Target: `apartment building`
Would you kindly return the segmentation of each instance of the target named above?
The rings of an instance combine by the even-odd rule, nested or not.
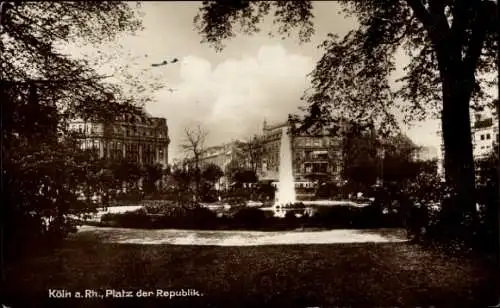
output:
[[[134,161],[141,165],[148,164],[160,164],[165,169],[168,164],[168,148],[170,141],[168,134],[168,127],[166,118],[162,118],[147,116],[139,116],[131,113],[121,115],[113,121],[108,123],[93,121],[85,121],[81,119],[75,119],[69,123],[69,130],[76,132],[81,144],[81,149],[91,149],[101,158],[108,158],[112,160],[127,159]]]
[[[487,109],[487,110],[474,113],[471,118],[471,129],[474,160],[479,160],[487,157],[497,150],[499,138],[498,113],[494,110]],[[444,178],[444,158],[445,156],[444,145],[442,137],[442,131],[436,132],[441,139],[441,150],[439,153],[439,167],[440,175]]]
[[[285,126],[290,135],[292,156],[293,174],[296,182],[296,186],[306,188],[314,185],[315,179],[322,178],[339,181],[341,180],[342,164],[342,143],[340,137],[331,136],[325,129],[321,132],[313,134],[305,132],[297,133],[292,131],[291,123],[287,122],[270,125],[264,123],[262,135],[263,156],[262,161],[261,175],[263,179],[278,181],[280,158],[281,135]]]

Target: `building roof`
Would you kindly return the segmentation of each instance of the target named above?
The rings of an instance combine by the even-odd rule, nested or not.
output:
[[[167,127],[167,119],[162,117],[154,117],[148,114],[145,110],[140,107],[132,106],[130,111],[126,112],[121,112],[120,114],[116,115],[114,121],[118,122],[134,124],[139,124],[158,127]],[[91,119],[85,120],[81,118],[76,118],[71,121],[74,123],[82,122],[85,123],[102,123],[102,120],[95,120]],[[135,112],[132,111],[135,110]]]

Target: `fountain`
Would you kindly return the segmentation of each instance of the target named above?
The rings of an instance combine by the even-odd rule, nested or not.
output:
[[[282,130],[280,153],[279,175],[275,200],[274,205],[270,208],[261,208],[264,210],[273,210],[275,217],[285,217],[287,210],[292,210],[297,201],[296,196],[293,172],[291,143],[289,135],[285,126]],[[306,210],[309,214],[319,207],[344,206],[350,206],[363,207],[368,205],[368,203],[359,203],[351,201],[339,200],[317,200],[315,201],[301,201],[300,204],[307,206]]]
[[[281,216],[285,214],[285,211],[282,210],[284,206],[289,205],[295,204],[296,200],[296,196],[294,182],[292,161],[291,144],[287,129],[285,126],[282,130],[280,153],[279,178],[275,200],[274,208],[277,216]]]

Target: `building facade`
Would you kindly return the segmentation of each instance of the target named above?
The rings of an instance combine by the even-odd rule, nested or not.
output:
[[[208,147],[204,150],[200,157],[200,167],[202,168],[210,164],[214,164],[221,168],[222,171],[224,171],[231,161],[240,157],[241,141],[231,141],[231,142],[220,145]]]
[[[282,128],[287,127],[291,137],[291,144],[293,172],[297,188],[311,188],[315,186],[318,179],[322,178],[326,181],[341,181],[342,163],[342,146],[340,137],[333,137],[325,131],[319,134],[293,133],[289,121],[272,125],[264,124],[261,134],[254,137],[258,140],[253,146],[257,144],[260,149],[259,154],[252,158],[245,151],[246,141],[235,140],[225,144],[208,147],[201,153],[200,162],[201,168],[211,163],[219,166],[224,173],[228,165],[233,161],[237,163],[239,167],[250,169],[255,168],[260,181],[271,182],[277,182],[279,177],[280,153]],[[228,179],[222,178],[221,185],[229,185]]]
[[[475,161],[486,158],[497,150],[499,140],[498,113],[494,110],[484,110],[486,111],[476,112],[471,116],[471,128],[473,152],[473,157]],[[445,155],[444,142],[442,136],[442,132],[438,130],[438,135],[441,140],[441,150],[439,153],[439,165],[440,175],[444,178],[445,171],[444,170],[444,159]]]
[[[244,161],[242,161],[242,156],[241,152],[243,141],[232,141],[224,144],[208,147],[204,149],[200,156],[199,165],[202,170],[209,165],[213,164],[219,167],[224,174],[224,176],[216,184],[217,189],[227,188],[231,185],[230,180],[225,174],[227,168],[232,161],[239,163],[240,167],[245,167],[246,165]]]
[[[279,172],[280,159],[281,135],[284,127],[286,127],[291,139],[291,143],[293,174],[296,182],[296,186],[305,188],[314,184],[320,178],[331,181],[340,181],[342,169],[342,142],[340,137],[331,136],[326,130],[316,134],[304,133],[294,133],[291,124],[288,122],[271,125],[264,123],[263,131],[261,136],[262,140],[263,152],[261,173],[261,177],[266,180],[277,181]]]
[[[69,130],[76,132],[81,144],[81,149],[91,149],[101,158],[106,158],[117,161],[117,160],[126,159],[136,162],[141,165],[152,164],[159,164],[165,169],[168,164],[168,148],[170,141],[168,133],[167,119],[147,116],[138,116],[134,114],[125,114],[108,123],[88,121],[84,121],[80,119],[75,119],[69,123]]]
[[[475,119],[474,124],[472,129],[473,153],[475,159],[482,159],[487,157],[493,153],[498,142],[499,138],[498,122],[498,118],[496,112],[492,112],[490,113],[475,113]]]

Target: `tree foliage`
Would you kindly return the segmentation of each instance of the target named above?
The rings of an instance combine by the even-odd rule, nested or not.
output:
[[[257,177],[256,173],[252,170],[248,169],[241,169],[239,170],[238,170],[233,174],[232,179],[233,181],[240,184],[245,183],[253,183],[257,182]]]
[[[97,75],[88,64],[89,60],[76,60],[65,55],[59,46],[79,40],[83,40],[87,43],[96,44],[102,43],[116,38],[118,34],[125,32],[134,32],[141,29],[141,23],[127,2],[101,2],[20,2],[6,12],[2,24],[2,38],[0,42],[0,51],[2,55],[2,69],[0,73],[0,79],[4,82],[15,82],[24,83],[33,79],[51,81],[37,85],[46,91],[41,96],[48,103],[62,107],[69,113],[91,111],[92,116],[99,110],[104,112],[109,109],[111,103],[132,103],[132,97],[123,97],[119,88],[102,82],[102,76]],[[73,86],[78,83],[78,87]]]
[[[359,125],[353,123],[344,130],[342,135],[343,145],[343,178],[349,181],[351,186],[361,186],[356,189],[369,187],[375,184],[380,179],[384,185],[389,184],[396,189],[403,190],[413,181],[423,174],[432,175],[437,175],[437,161],[420,161],[416,159],[420,147],[416,146],[409,137],[401,133],[388,136],[379,135],[368,125]]]
[[[430,169],[427,162],[422,162],[415,159],[416,154],[420,149],[406,136],[402,134],[398,134],[387,139],[382,146],[383,150],[383,155],[382,174],[384,182],[389,182],[398,183],[402,187],[406,185],[408,181],[413,181],[423,172],[425,172]]]
[[[201,177],[201,167],[200,165],[203,152],[205,149],[205,142],[208,135],[208,132],[203,129],[199,124],[194,128],[185,128],[185,134],[183,142],[181,145],[181,147],[185,153],[190,164],[191,169],[195,172],[196,197],[200,191]]]
[[[157,186],[156,185],[159,180],[161,180],[165,172],[164,173],[163,167],[159,164],[148,164],[143,167],[144,169],[144,188],[146,193],[151,193],[155,191],[156,191]]]
[[[17,1],[12,3],[3,2],[0,23],[0,100],[2,104],[2,190],[7,192],[5,214],[1,216],[9,221],[5,231],[8,241],[6,248],[14,248],[15,245],[41,243],[48,231],[56,232],[52,235],[64,235],[67,223],[66,214],[90,207],[87,203],[78,201],[77,188],[83,185],[102,189],[98,184],[106,175],[102,173],[103,167],[95,157],[89,157],[90,153],[81,151],[76,141],[66,130],[66,121],[76,116],[84,118],[111,119],[124,110],[132,110],[133,100],[122,93],[119,87],[104,82],[104,78],[95,72],[88,64],[88,60],[75,60],[62,52],[60,48],[76,40],[92,44],[97,44],[115,39],[121,33],[141,30],[141,24],[130,4],[122,2],[25,2]]]
[[[217,182],[224,174],[222,170],[218,165],[214,164],[209,164],[203,168],[202,175],[203,179],[213,184]]]
[[[470,107],[480,107],[488,98],[486,88],[493,82],[488,74],[496,71],[495,58],[498,41],[496,26],[498,22],[496,2],[489,0],[467,1],[415,0],[381,1],[339,1],[343,14],[357,18],[358,25],[343,37],[331,33],[319,47],[325,51],[311,74],[312,88],[304,94],[305,109],[308,113],[304,122],[308,125],[332,125],[337,117],[347,117],[353,119],[375,119],[382,132],[397,128],[395,111],[403,111],[406,120],[420,119],[436,114],[441,116],[445,153],[446,180],[462,200],[462,205],[466,211],[474,211],[474,172],[469,113]],[[293,5],[284,5],[284,1],[270,2],[265,5],[239,0],[224,8],[223,1],[204,1],[195,22],[205,41],[220,47],[220,43],[234,35],[233,24],[240,23],[245,33],[254,33],[258,31],[257,25],[273,6],[276,10],[283,9],[285,15],[294,18],[281,18],[275,15],[274,21],[282,27],[299,28],[301,33],[310,38],[313,18],[311,1],[298,1]],[[396,68],[396,56],[401,50],[410,57],[410,62],[404,69],[405,74],[393,87],[389,81]]]
[[[196,174],[193,168],[190,168],[190,163],[186,161],[182,161],[172,166],[168,176],[167,185],[170,192],[174,194],[175,200],[181,204],[191,204],[193,200],[193,196],[195,196],[195,192],[193,188],[193,183],[195,183]]]
[[[326,123],[331,121],[332,112],[341,111],[345,115],[349,111],[352,117],[364,118],[377,115],[395,125],[392,112],[397,105],[409,120],[429,115],[429,111],[440,112],[442,100],[442,83],[436,51],[437,43],[453,42],[456,48],[462,51],[461,60],[465,68],[472,70],[474,83],[472,88],[477,108],[486,102],[484,98],[489,97],[484,88],[494,84],[484,75],[496,71],[495,62],[496,31],[495,2],[482,0],[475,3],[464,1],[427,1],[400,0],[398,1],[344,1],[339,3],[341,11],[348,17],[355,17],[359,25],[343,37],[330,33],[320,46],[325,52],[312,73],[313,87],[305,96],[311,116],[320,116]],[[260,32],[259,24],[265,15],[274,12],[273,22],[279,26],[278,32],[287,35],[298,29],[301,42],[307,42],[314,33],[312,1],[294,1],[293,5],[285,1],[265,2],[233,1],[230,6],[221,1],[205,1],[194,21],[204,41],[222,51],[224,41],[233,37],[238,30],[246,34],[254,34]],[[390,74],[395,71],[395,54],[404,51],[412,60],[404,69],[407,74],[398,80],[400,87],[394,88],[389,85]],[[234,28],[238,23],[240,28]]]
[[[203,38],[203,42],[208,43],[220,51],[224,46],[223,42],[235,36],[234,24],[239,24],[238,30],[246,34],[251,34],[260,32],[259,24],[267,14],[272,14],[278,27],[278,33],[284,37],[289,36],[293,31],[298,29],[300,39],[304,41],[309,40],[314,31],[312,20],[312,5],[310,1],[233,1],[229,2],[219,1],[204,1],[199,13],[193,20]]]
[[[240,144],[240,149],[242,158],[247,162],[251,170],[257,173],[259,170],[263,155],[263,146],[262,141],[259,137],[255,136]]]

